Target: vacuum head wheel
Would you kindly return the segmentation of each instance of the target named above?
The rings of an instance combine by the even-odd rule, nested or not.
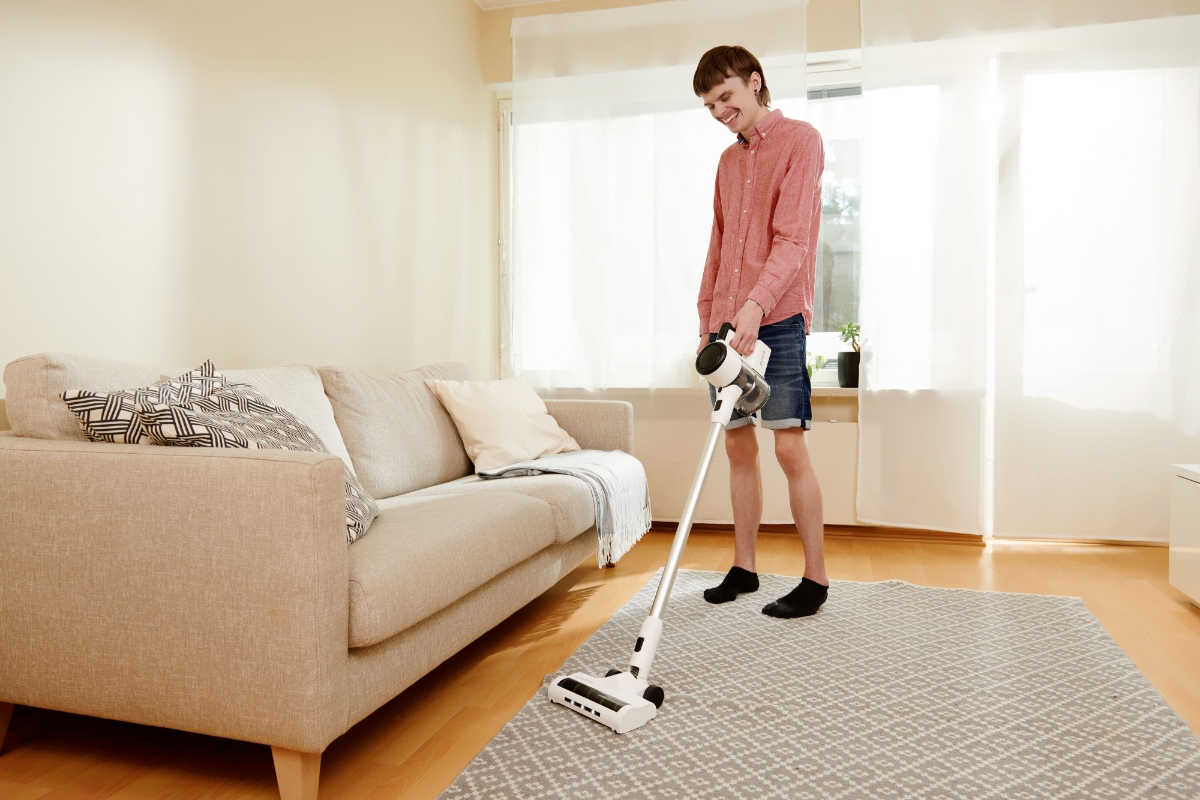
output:
[[[643,699],[647,700],[653,703],[656,708],[660,708],[665,700],[664,690],[659,686],[655,685],[649,685],[643,693]]]

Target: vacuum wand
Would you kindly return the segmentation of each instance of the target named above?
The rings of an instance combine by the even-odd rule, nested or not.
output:
[[[696,360],[696,369],[718,391],[710,429],[699,466],[689,493],[650,612],[639,630],[627,671],[610,670],[602,680],[582,673],[554,679],[548,689],[549,699],[599,721],[620,734],[642,726],[655,716],[664,699],[662,688],[648,684],[649,673],[663,629],[662,615],[671,592],[692,525],[695,512],[721,432],[729,423],[735,410],[746,416],[755,414],[769,399],[770,389],[763,375],[771,351],[762,341],[757,341],[753,353],[745,358],[732,349],[733,328],[728,322],[722,327],[717,339],[702,349]]]
[[[715,449],[724,426],[719,422],[712,422],[700,464],[687,499],[660,582],[650,613],[654,617],[661,618],[671,591],[678,568],[692,525],[694,513],[703,488]]]

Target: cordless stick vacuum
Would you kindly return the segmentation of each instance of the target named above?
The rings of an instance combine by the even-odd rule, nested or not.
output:
[[[648,683],[649,673],[663,629],[662,617],[692,525],[693,517],[721,431],[728,425],[735,409],[749,417],[767,402],[771,390],[763,377],[771,350],[761,341],[757,341],[751,357],[743,358],[729,344],[733,337],[733,327],[727,323],[722,326],[717,340],[702,349],[696,360],[696,369],[718,391],[708,438],[649,615],[642,625],[635,643],[627,671],[612,669],[601,679],[580,672],[554,679],[547,690],[551,702],[566,706],[610,728],[619,734],[639,728],[655,717],[664,699],[663,688]]]

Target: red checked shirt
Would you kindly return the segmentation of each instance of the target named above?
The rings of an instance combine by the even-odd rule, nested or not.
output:
[[[714,222],[698,302],[701,334],[715,332],[751,299],[765,311],[763,326],[803,313],[806,331],[810,331],[814,300],[816,253],[821,216],[821,178],[825,164],[821,135],[808,123],[783,117],[780,110],[773,110],[757,126],[747,141],[740,139],[724,151],[719,162],[714,201]]]

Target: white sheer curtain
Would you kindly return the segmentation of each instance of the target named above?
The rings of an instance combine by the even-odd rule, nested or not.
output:
[[[692,366],[699,324],[695,304],[712,222],[712,200],[717,160],[732,138],[703,108],[691,90],[692,75],[701,53],[718,44],[743,44],[761,59],[775,106],[790,116],[802,117],[805,103],[805,0],[757,0],[735,4],[705,0],[678,0],[628,8],[514,19],[512,288],[514,348],[509,374],[518,374],[539,388],[651,388],[699,386]]]
[[[1166,13],[1166,3],[1024,3],[864,0],[863,376],[858,507],[862,521],[1011,536],[1160,540],[1167,537],[1167,465],[1200,460],[1200,216],[1200,16],[1137,20],[1137,16]]]

